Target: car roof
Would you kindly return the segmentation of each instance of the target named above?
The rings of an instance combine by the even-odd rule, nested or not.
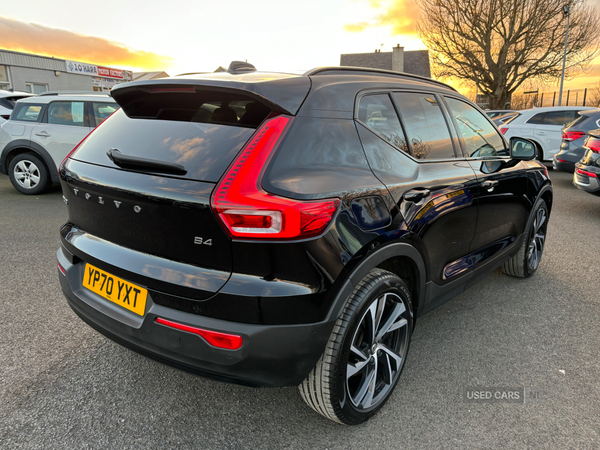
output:
[[[19,103],[48,103],[59,100],[68,101],[86,101],[113,102],[115,101],[106,93],[88,93],[84,94],[66,93],[43,93],[45,94],[28,97],[18,100]]]
[[[539,107],[528,109],[518,111],[522,114],[534,114],[546,112],[566,110],[577,110],[575,111],[596,109],[596,107],[580,106],[555,106],[551,107]]]

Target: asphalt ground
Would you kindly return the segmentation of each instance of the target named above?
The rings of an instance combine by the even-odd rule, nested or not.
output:
[[[121,347],[92,330],[70,310],[59,288],[55,254],[59,245],[58,228],[67,219],[59,188],[39,197],[23,196],[13,189],[6,176],[0,174],[0,448],[79,449],[180,448],[203,449],[361,449],[440,448],[600,448],[600,297],[598,293],[600,234],[600,199],[576,189],[571,183],[571,174],[551,172],[556,196],[549,225],[547,244],[540,268],[530,280],[514,279],[497,271],[466,292],[418,320],[406,366],[397,389],[383,410],[362,426],[346,427],[326,420],[304,405],[296,388],[255,389],[208,380],[167,367]],[[520,394],[518,403],[468,401],[466,389],[507,388]]]

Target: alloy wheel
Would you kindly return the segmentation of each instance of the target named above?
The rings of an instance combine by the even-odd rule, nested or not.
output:
[[[535,271],[539,265],[545,244],[547,221],[547,214],[545,208],[539,208],[536,214],[533,225],[531,237],[527,253],[527,260],[529,271]]]
[[[41,178],[41,174],[39,169],[36,164],[30,161],[26,160],[22,160],[15,165],[13,172],[15,179],[19,185],[26,189],[32,189],[38,186]]]
[[[408,347],[408,311],[402,299],[394,293],[385,293],[372,302],[362,317],[352,339],[346,372],[346,385],[347,393],[353,405],[359,410],[368,410],[377,406],[387,398],[389,392],[394,386],[403,366]]]

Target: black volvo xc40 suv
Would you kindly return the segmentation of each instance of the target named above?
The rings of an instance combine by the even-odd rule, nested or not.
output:
[[[317,412],[334,421],[353,425],[364,421],[381,408],[392,393],[404,366],[416,318],[454,297],[500,266],[509,276],[528,277],[536,271],[542,255],[553,195],[546,168],[535,160],[535,146],[525,139],[513,138],[509,144],[480,109],[445,84],[412,75],[358,68],[317,68],[301,75],[262,73],[241,65],[222,73],[128,83],[113,88],[112,95],[121,108],[94,130],[61,164],[60,177],[68,215],[57,254],[60,283],[71,308],[92,327],[122,345],[167,364],[205,376],[253,386],[299,386],[303,399]]]

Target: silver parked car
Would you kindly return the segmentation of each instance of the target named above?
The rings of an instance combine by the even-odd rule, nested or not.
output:
[[[63,159],[97,126],[119,107],[107,94],[97,93],[91,94],[74,94],[46,93],[39,96],[34,96],[22,99],[17,102],[9,120],[0,127],[0,172],[8,175],[14,187],[23,194],[36,195],[44,192],[54,183],[58,182],[57,170]]]

